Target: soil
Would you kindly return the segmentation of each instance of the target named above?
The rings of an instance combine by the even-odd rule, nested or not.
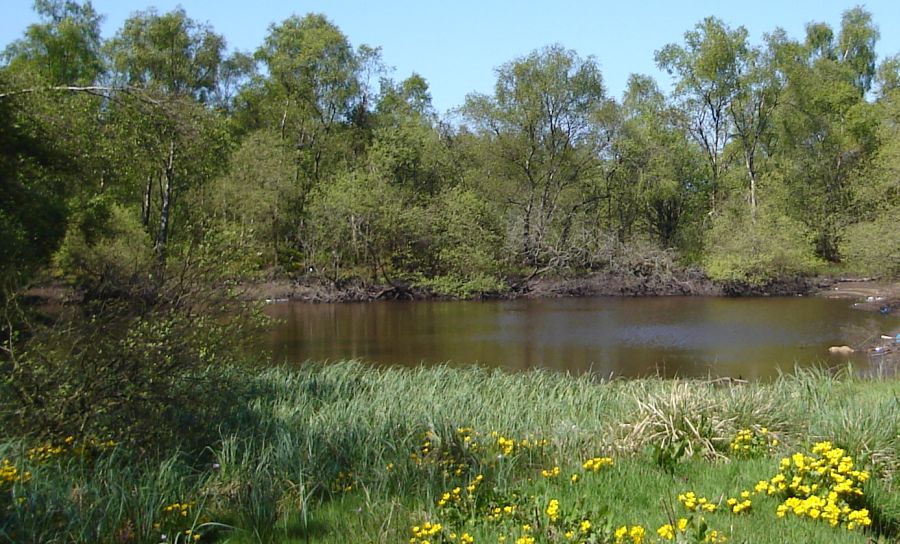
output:
[[[827,298],[854,299],[858,301],[854,306],[859,309],[870,311],[880,311],[888,313],[900,311],[900,282],[879,282],[868,279],[837,279],[823,284],[817,295]]]
[[[776,281],[757,286],[738,283],[714,282],[697,269],[688,269],[665,276],[619,275],[607,273],[597,273],[586,277],[574,278],[545,277],[510,280],[511,288],[507,293],[485,293],[479,298],[546,298],[600,296],[786,296],[805,295],[858,300],[854,307],[868,311],[883,311],[886,306],[890,313],[900,311],[900,282],[881,282],[868,279],[802,278]],[[240,299],[273,302],[292,300],[312,302],[357,302],[394,299],[423,300],[443,298],[428,291],[405,284],[389,285],[365,283],[359,279],[337,283],[312,277],[306,277],[299,280],[278,279],[256,282],[246,282],[238,288]]]
[[[690,270],[664,277],[599,273],[584,278],[517,278],[510,281],[511,288],[505,293],[484,293],[475,298],[486,299],[548,298],[600,296],[647,296],[692,295],[719,296],[726,294],[721,287],[707,278],[700,271]],[[332,282],[313,278],[304,278],[300,280],[275,279],[256,283],[249,283],[239,288],[241,298],[248,300],[260,300],[268,302],[281,302],[291,300],[314,302],[357,302],[381,300],[432,300],[444,298],[429,291],[404,284],[388,285],[369,284],[359,281],[350,281],[336,285]]]

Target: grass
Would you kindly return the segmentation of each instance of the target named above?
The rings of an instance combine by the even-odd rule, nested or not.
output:
[[[615,542],[614,530],[623,525],[644,527],[644,542],[655,542],[657,527],[684,517],[691,524],[681,541],[699,541],[714,528],[733,542],[843,542],[896,541],[900,533],[900,380],[871,381],[803,369],[767,384],[725,384],[695,380],[604,380],[588,375],[573,377],[539,370],[513,374],[479,368],[374,369],[352,362],[325,365],[308,364],[298,369],[271,368],[254,374],[238,367],[219,371],[246,384],[240,391],[221,391],[233,397],[231,413],[222,413],[218,442],[201,451],[180,451],[185,437],[173,436],[158,455],[121,446],[87,455],[75,454],[80,438],[47,461],[28,460],[27,449],[36,445],[15,441],[0,443],[0,456],[32,476],[26,481],[0,483],[0,542],[158,542],[162,533],[172,542],[257,542],[410,542],[413,527],[440,522],[444,528],[428,542],[458,542],[465,531],[478,542],[510,542],[530,536],[537,542],[566,542],[565,533],[588,519],[593,529],[571,542]],[[723,501],[778,473],[780,458],[827,439],[871,473],[860,507],[868,508],[874,523],[864,531],[850,531],[806,518],[775,516],[779,498],[755,494],[751,511],[738,515],[727,512]],[[739,429],[766,430],[779,444],[763,443],[747,458],[736,458],[730,446]],[[676,497],[689,490],[722,504],[717,512],[702,514],[708,529],[702,530],[699,514],[687,512]],[[483,477],[466,508],[439,508],[443,494],[470,484],[479,473]],[[598,456],[615,460],[596,473],[582,469],[582,461]],[[488,521],[491,508],[515,504],[517,513]],[[551,498],[559,501],[560,519],[552,524],[545,512]],[[516,439],[512,450],[505,451],[498,437]],[[173,516],[166,506],[189,504]]]

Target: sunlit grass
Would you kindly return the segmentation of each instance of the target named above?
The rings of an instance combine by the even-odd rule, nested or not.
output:
[[[312,364],[293,370],[275,368],[253,375],[237,368],[222,371],[242,375],[249,386],[233,400],[234,413],[223,414],[219,442],[200,452],[179,452],[176,436],[162,457],[132,452],[121,446],[89,459],[71,454],[40,463],[27,460],[26,450],[36,444],[0,443],[0,456],[31,472],[30,480],[9,485],[0,504],[0,542],[157,542],[166,527],[165,506],[189,501],[192,507],[177,528],[180,541],[275,542],[409,542],[413,527],[428,522],[451,526],[458,542],[464,532],[479,542],[513,542],[526,535],[520,526],[528,519],[535,542],[565,542],[565,528],[550,527],[545,509],[553,499],[570,525],[589,520],[594,542],[615,541],[614,530],[623,525],[644,527],[646,543],[657,540],[657,528],[690,515],[676,498],[689,490],[720,505],[719,511],[702,514],[707,525],[735,542],[866,542],[868,538],[896,538],[900,531],[900,506],[897,477],[900,459],[900,382],[835,377],[823,371],[802,371],[767,384],[725,384],[695,380],[601,380],[590,375],[574,377],[539,371],[512,374],[480,368],[434,368],[375,370],[356,362],[326,365]],[[872,474],[863,490],[874,524],[863,532],[796,517],[776,518],[777,498],[755,495],[749,512],[729,514],[724,502],[777,473],[780,457],[827,439]],[[484,480],[464,516],[440,506],[442,496],[457,487],[465,498],[467,485],[480,473]],[[746,429],[767,434],[742,454],[731,447],[736,435]],[[488,508],[515,503],[519,513],[502,523],[487,520]],[[596,471],[584,469],[584,461],[604,456],[615,462]]]

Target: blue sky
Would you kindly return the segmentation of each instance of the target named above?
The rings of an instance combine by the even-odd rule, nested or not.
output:
[[[734,27],[742,25],[749,29],[751,40],[758,44],[763,34],[781,26],[793,37],[803,37],[806,22],[823,21],[838,29],[842,13],[857,3],[831,0],[681,1],[565,1],[548,2],[497,0],[460,0],[440,2],[435,0],[293,0],[217,0],[94,0],[93,6],[106,17],[103,28],[104,37],[113,35],[130,13],[152,6],[163,12],[181,5],[193,19],[210,23],[216,31],[225,36],[231,49],[253,51],[263,40],[269,26],[295,13],[321,12],[341,28],[354,46],[365,44],[381,47],[384,63],[395,69],[391,77],[400,80],[417,71],[429,81],[435,107],[442,112],[461,104],[468,92],[492,92],[496,67],[542,46],[558,42],[584,56],[593,55],[599,62],[609,92],[619,98],[630,73],[652,74],[666,88],[669,76],[656,70],[653,60],[654,51],[671,42],[680,42],[684,32],[706,16],[715,15]],[[900,53],[900,9],[894,0],[880,0],[861,3],[872,14],[882,33],[878,51],[880,57]],[[3,15],[0,21],[0,44],[4,45],[21,36],[27,25],[38,20],[32,10],[32,0],[3,0]]]

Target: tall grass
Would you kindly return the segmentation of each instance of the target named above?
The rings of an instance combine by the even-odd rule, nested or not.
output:
[[[773,459],[729,463],[728,445],[739,429],[767,427],[785,453],[823,439],[836,443],[874,472],[870,497],[878,528],[885,534],[896,534],[900,516],[897,475],[900,465],[900,381],[867,381],[816,370],[799,370],[767,384],[734,384],[697,380],[604,380],[592,375],[570,376],[538,370],[513,374],[481,368],[374,369],[355,362],[309,364],[297,369],[271,368],[255,374],[239,368],[222,369],[222,384],[245,382],[240,391],[221,390],[235,409],[222,415],[217,431],[221,438],[204,452],[182,452],[177,436],[156,455],[133,452],[123,447],[90,459],[64,454],[44,464],[28,460],[22,442],[0,443],[0,456],[33,473],[30,480],[13,485],[0,500],[0,542],[157,542],[167,523],[162,509],[175,502],[193,502],[174,539],[186,539],[185,529],[201,535],[202,541],[225,540],[248,542],[365,540],[391,542],[409,540],[408,525],[431,515],[440,493],[477,473],[485,474],[498,494],[520,488],[532,493],[561,493],[560,500],[575,502],[574,495],[540,481],[536,467],[560,466],[565,470],[577,470],[581,460],[603,454],[617,458],[616,468],[592,494],[615,517],[664,522],[666,497],[677,491],[672,482],[681,481],[712,487],[714,478],[727,488],[742,478],[766,476]],[[538,449],[517,451],[498,464],[482,456],[463,458],[465,468],[458,476],[441,464],[414,459],[427,438],[435,449],[459,450],[461,426],[521,439],[548,441]],[[686,456],[675,460],[678,480],[656,466],[649,452],[669,444],[682,444]],[[750,537],[754,518],[741,518],[730,530]],[[829,535],[805,532],[799,519],[781,527],[793,535]],[[841,534],[833,538],[864,542],[864,537]]]

